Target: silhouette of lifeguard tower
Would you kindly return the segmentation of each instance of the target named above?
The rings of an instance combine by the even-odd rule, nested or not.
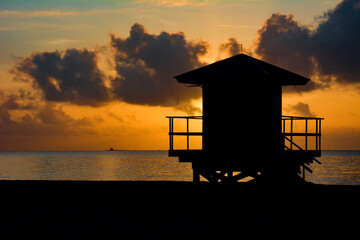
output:
[[[193,87],[201,87],[203,92],[203,116],[169,116],[169,156],[179,157],[179,162],[192,162],[193,174],[193,182],[199,182],[201,176],[211,182],[227,182],[244,181],[250,179],[262,181],[276,181],[297,182],[305,180],[305,171],[312,172],[308,165],[314,162],[320,163],[315,157],[321,157],[321,118],[312,117],[282,116],[282,86],[295,85],[305,85],[310,79],[304,77],[244,54],[240,54],[174,77],[178,82]],[[202,148],[194,150],[191,146],[191,138],[202,137]],[[191,131],[190,126],[192,121],[202,121],[202,131]],[[180,137],[185,138],[186,147],[178,148],[174,143]],[[176,131],[176,126],[179,122],[183,121],[183,127],[186,126],[186,130]]]

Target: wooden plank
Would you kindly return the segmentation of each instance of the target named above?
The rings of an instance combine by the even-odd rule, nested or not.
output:
[[[276,159],[297,158],[306,158],[321,157],[321,151],[311,150],[306,151],[304,150],[288,150],[275,153],[271,155],[265,152],[230,152],[214,151],[209,154],[201,149],[195,150],[189,150],[169,150],[167,155],[174,157],[185,157],[204,158],[208,157],[224,159],[232,159],[230,158],[238,159],[247,159],[251,160],[262,159],[267,159],[272,158]]]
[[[202,157],[203,155],[203,154],[202,150],[169,150],[168,153],[169,156],[178,157]]]
[[[283,136],[321,136],[321,134],[319,133],[282,133]],[[183,136],[190,135],[202,136],[203,134],[203,132],[188,132],[190,133],[184,132],[169,132],[169,135],[176,135]],[[229,131],[228,133],[224,132],[219,133],[217,134],[213,133],[210,135],[217,136],[215,135],[224,136],[228,135],[230,136],[234,135],[234,133]],[[241,132],[237,133],[240,134],[241,134]]]
[[[284,133],[281,135],[286,136],[320,136],[320,134],[318,133]]]
[[[293,118],[295,120],[303,120],[308,119],[312,120],[319,119],[323,120],[325,118],[311,117],[305,117],[291,116],[287,116],[283,115],[282,117],[283,121],[284,119],[286,120],[290,120],[290,118]]]
[[[202,116],[166,116],[166,118],[172,118],[187,119],[201,119],[204,117]]]
[[[169,132],[170,137],[171,136],[173,135],[182,136],[189,136],[187,135],[192,136],[201,136],[204,134],[201,132],[188,132],[190,133],[184,132]]]

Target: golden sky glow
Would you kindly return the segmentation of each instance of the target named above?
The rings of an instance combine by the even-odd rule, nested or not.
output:
[[[292,14],[295,21],[311,30],[319,25],[318,17],[328,10],[336,7],[338,0],[322,1],[263,0],[253,1],[197,1],[193,0],[171,1],[46,1],[14,1],[8,0],[0,3],[0,115],[0,151],[94,150],[115,149],[146,149],[155,150],[168,148],[168,121],[164,116],[200,114],[201,100],[195,92],[185,96],[183,102],[180,97],[168,98],[165,94],[158,98],[149,99],[149,93],[131,92],[135,86],[129,85],[124,93],[125,84],[122,80],[126,76],[135,78],[128,68],[124,67],[119,59],[129,56],[130,50],[125,54],[119,50],[125,46],[130,49],[132,39],[129,33],[131,29],[148,38],[155,36],[148,44],[163,39],[175,42],[183,36],[189,54],[195,54],[188,57],[189,64],[182,66],[171,76],[182,73],[182,69],[198,66],[203,63],[210,63],[231,55],[230,47],[221,52],[218,47],[229,42],[229,38],[235,38],[237,43],[242,43],[245,50],[258,58],[263,58],[256,53],[259,31],[274,13]],[[295,94],[285,88],[283,96],[283,114],[296,116],[313,115],[326,118],[323,124],[323,149],[360,149],[360,87],[358,79],[344,84],[340,82],[331,82],[331,86]],[[35,76],[24,60],[34,63],[37,57],[43,57],[45,52],[53,53],[59,51],[57,58],[66,67],[65,53],[78,59],[88,56],[91,61],[83,61],[93,67],[91,60],[96,63],[92,73],[93,83],[102,78],[104,90],[118,87],[118,91],[100,94],[95,102],[86,92],[80,100],[81,88],[71,96],[71,90],[61,96],[44,95],[45,87],[39,88],[31,77]],[[157,62],[150,65],[151,60],[136,60],[135,54],[133,60],[126,62],[133,68],[141,68],[141,74],[164,79],[169,75],[160,73],[161,65]],[[166,88],[177,96],[192,90],[178,84],[179,91],[171,84]],[[50,83],[60,92],[61,88],[56,75],[52,75]],[[23,68],[14,70],[16,63],[21,63]],[[81,79],[84,72],[72,75]],[[116,80],[122,84],[112,85]],[[89,52],[79,52],[86,48]],[[177,82],[171,77],[167,80]],[[148,90],[156,92],[158,88]],[[66,51],[74,48],[74,52]]]

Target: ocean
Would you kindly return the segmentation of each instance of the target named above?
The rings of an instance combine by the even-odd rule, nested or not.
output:
[[[177,158],[167,156],[167,151],[82,151],[72,152],[0,152],[0,180],[91,180],[100,181],[104,180],[149,181],[192,181],[192,173],[191,164],[187,163],[179,163]],[[309,167],[315,172],[306,174],[306,180],[317,184],[340,185],[360,185],[360,151],[322,151],[322,157],[318,158],[322,163],[321,165],[314,163]]]

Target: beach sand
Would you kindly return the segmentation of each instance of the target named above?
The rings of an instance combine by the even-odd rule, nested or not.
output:
[[[252,185],[240,184],[221,184],[178,182],[68,181],[0,181],[1,196],[1,239],[154,239],[353,239],[359,231],[360,197],[360,186],[330,186],[310,184],[295,186]]]

